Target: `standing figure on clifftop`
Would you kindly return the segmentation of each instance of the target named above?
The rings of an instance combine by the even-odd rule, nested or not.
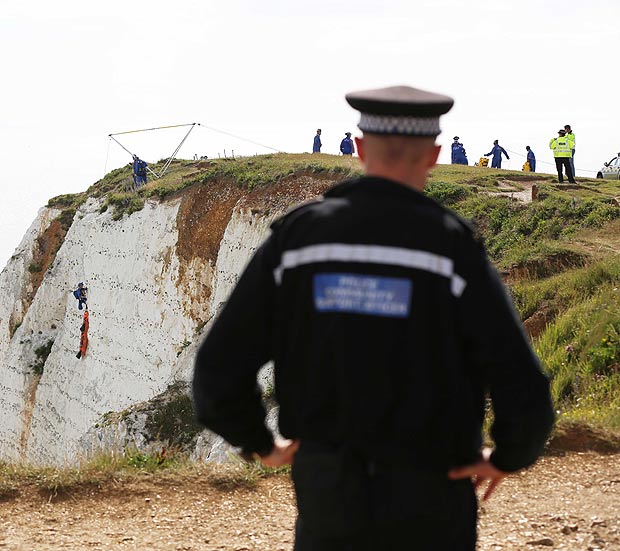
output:
[[[346,137],[341,141],[340,148],[342,155],[346,155],[351,156],[355,151],[355,147],[352,139],[351,138],[351,132],[346,132],[345,135]]]
[[[84,305],[88,310],[87,301],[87,289],[82,282],[79,282],[77,288],[73,293],[74,297],[78,300],[78,310],[82,310]]]
[[[356,150],[366,174],[335,185],[319,199],[294,209],[271,225],[271,234],[255,252],[201,346],[196,359],[193,386],[194,407],[199,421],[242,450],[242,457],[276,468],[291,463],[298,510],[294,551],[474,551],[476,547],[477,487],[485,485],[485,500],[508,474],[533,464],[543,449],[555,417],[548,383],[498,275],[470,225],[423,193],[430,170],[439,156],[439,116],[449,111],[454,101],[446,96],[403,86],[349,93],[346,101],[361,112]],[[279,442],[265,423],[266,413],[257,381],[258,370],[273,359],[279,432],[289,441]],[[494,415],[490,431],[496,447],[483,449],[482,429],[488,395]]]
[[[536,160],[534,152],[531,150],[530,145],[526,146],[527,156],[527,162],[529,163],[529,167],[531,172],[535,172],[536,170]]]
[[[455,135],[452,145],[452,153],[451,160],[452,164],[468,165],[468,161],[465,149],[462,143],[459,142],[459,137]]]
[[[147,163],[139,158],[136,154],[133,157],[133,171],[134,191],[136,191],[141,187],[147,183]]]
[[[484,156],[493,156],[492,161],[491,168],[501,168],[502,159],[501,155],[504,154],[508,160],[510,158],[504,148],[499,145],[498,140],[493,141],[494,146],[491,151]]]
[[[321,139],[321,129],[317,129],[317,133],[314,138],[313,144],[313,148],[312,152],[315,153],[320,153],[321,151],[322,144]]]
[[[573,176],[574,178],[576,175],[574,163],[575,150],[575,146],[576,140],[570,124],[569,126],[568,124],[564,126],[566,133],[567,138],[572,141],[572,145],[570,163]]]
[[[563,167],[570,183],[575,183],[574,176],[570,162],[572,158],[572,151],[574,147],[574,141],[571,136],[567,134],[565,129],[559,129],[557,138],[551,138],[549,146],[553,152],[557,170],[559,183],[563,183]]]

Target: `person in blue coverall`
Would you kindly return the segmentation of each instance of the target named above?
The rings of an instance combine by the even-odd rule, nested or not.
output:
[[[133,157],[133,169],[134,191],[137,191],[141,186],[146,185],[147,181],[147,176],[146,171],[147,167],[147,163],[139,158],[136,154]]]
[[[527,155],[527,160],[530,166],[530,170],[531,172],[535,172],[536,165],[536,161],[534,153],[531,149],[529,145],[527,147],[526,145]]]
[[[78,310],[82,310],[84,305],[86,308],[88,311],[87,300],[87,292],[88,290],[81,281],[77,288],[73,293],[74,297],[78,300]]]
[[[320,137],[321,137],[321,129],[317,129],[317,133],[314,138],[313,144],[313,148],[312,152],[315,153],[320,153],[321,151],[321,147],[322,145]]]
[[[355,147],[352,139],[351,138],[351,133],[347,132],[345,138],[341,141],[340,148],[342,155],[346,155],[351,156],[355,151]]]
[[[457,164],[468,165],[468,161],[465,150],[463,144],[458,141],[459,137],[455,135],[454,140],[452,147],[452,161],[451,159],[452,164]]]
[[[503,152],[507,159],[511,159],[510,158],[504,148],[499,145],[498,140],[493,141],[494,146],[490,152],[484,155],[487,156],[493,155],[492,161],[491,168],[501,168],[502,157],[501,156]]]

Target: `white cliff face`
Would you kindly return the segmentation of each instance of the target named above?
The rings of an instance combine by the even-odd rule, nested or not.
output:
[[[182,315],[174,274],[176,268],[173,254],[167,263],[163,258],[176,244],[175,218],[179,202],[161,205],[149,204],[141,211],[119,222],[112,221],[110,213],[100,214],[98,201],[90,201],[79,210],[65,240],[4,356],[2,378],[12,398],[3,397],[0,406],[1,423],[0,442],[2,455],[14,458],[21,457],[34,462],[63,462],[75,459],[77,440],[101,414],[148,398],[166,388],[178,348],[193,335],[195,322]],[[90,308],[90,343],[85,358],[77,359],[83,313],[71,293],[79,281],[84,281],[89,289],[88,301]],[[54,341],[39,381],[31,374],[28,359],[41,340]]]
[[[25,298],[32,292],[31,279],[28,275],[36,254],[37,238],[47,230],[52,220],[61,213],[57,209],[42,208],[28,230],[6,266],[0,274],[0,363],[7,350],[11,336],[15,328],[21,321],[27,308]]]
[[[213,298],[211,305],[210,316],[214,315],[225,301],[234,287],[240,274],[256,249],[265,239],[269,232],[269,227],[274,217],[265,217],[251,213],[251,209],[240,208],[235,209],[222,239],[215,270],[215,274]]]
[[[269,223],[284,209],[271,208],[268,215],[258,214],[245,206],[235,207],[226,226],[215,264],[208,258],[177,255],[179,237],[178,218],[182,197],[161,203],[148,200],[143,210],[114,222],[110,212],[100,212],[101,202],[92,198],[77,211],[74,221],[14,335],[9,332],[9,317],[22,317],[19,308],[27,287],[28,250],[59,211],[43,209],[0,278],[0,459],[23,459],[35,463],[73,463],[82,459],[86,449],[92,449],[92,435],[103,443],[110,439],[92,428],[107,412],[123,410],[164,392],[174,381],[190,381],[195,353],[206,324],[226,300],[240,272],[268,232]],[[90,320],[88,351],[83,359],[77,359],[83,311],[78,310],[72,292],[81,280],[87,285]],[[220,449],[222,440],[212,439]]]
[[[10,457],[17,457],[25,436],[23,428],[30,420],[24,405],[34,402],[32,393],[39,376],[32,370],[38,360],[34,351],[54,337],[58,325],[56,316],[51,311],[44,331],[26,334],[21,326],[34,290],[31,275],[38,249],[38,238],[45,233],[52,221],[61,212],[55,209],[42,208],[6,266],[0,274],[0,427],[0,457],[10,450]],[[11,343],[19,343],[12,348]]]

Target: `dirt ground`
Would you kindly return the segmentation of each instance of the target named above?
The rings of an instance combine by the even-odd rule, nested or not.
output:
[[[78,490],[51,500],[32,486],[21,487],[17,495],[0,502],[0,549],[20,551],[71,550],[232,550],[237,551],[266,550],[275,551],[292,549],[295,506],[290,481],[286,475],[276,475],[260,480],[255,488],[239,486],[226,491],[216,479],[198,474],[159,473],[128,481],[107,483],[101,488]],[[602,455],[589,452],[546,457],[533,468],[506,480],[492,499],[480,507],[480,551],[553,549],[575,551],[620,550],[620,454]]]

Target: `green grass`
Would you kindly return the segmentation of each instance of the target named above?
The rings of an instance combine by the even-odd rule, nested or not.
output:
[[[620,429],[620,288],[614,282],[601,284],[589,297],[578,300],[554,320],[535,342],[535,349],[545,368],[552,378],[552,393],[556,404],[573,419],[591,421],[604,424],[615,429]]]
[[[186,447],[194,441],[196,437],[204,428],[197,422],[189,390],[184,384],[176,383],[168,387],[164,394],[160,395],[160,399],[152,401],[153,409],[148,411],[145,426],[149,441],[165,441],[173,446]]]
[[[446,206],[451,206],[472,196],[474,192],[470,186],[463,184],[447,182],[442,180],[431,179],[425,189],[425,193],[434,200]]]
[[[214,163],[213,167],[209,168],[202,178],[203,182],[215,178],[229,178],[241,186],[250,189],[276,182],[286,177],[303,172],[308,172],[315,175],[326,174],[341,178],[361,173],[361,167],[358,162],[350,158],[326,155],[299,155],[275,154],[244,158],[237,161],[220,162]]]
[[[150,197],[164,198],[189,186],[197,184],[206,184],[217,179],[227,179],[248,190],[275,183],[294,174],[309,173],[316,175],[328,175],[338,179],[361,174],[362,170],[359,160],[341,156],[279,153],[267,155],[200,161],[174,160],[165,175],[160,178],[154,178],[149,172],[147,185],[139,189],[137,193],[132,190],[132,171],[130,163],[112,171],[89,187],[84,193],[58,196],[48,201],[48,206],[63,209],[65,220],[72,219],[76,209],[89,197],[105,198],[103,209],[114,206],[115,213],[130,214],[138,210],[139,200],[131,202],[129,196],[137,197],[143,199]],[[149,167],[155,172],[159,172],[166,161],[161,160]]]
[[[361,166],[357,160],[330,155],[288,154],[277,154],[231,159],[216,159],[201,163],[184,162],[178,166],[176,171],[172,171],[163,177],[148,184],[138,193],[148,196],[155,196],[162,198],[194,184],[202,184],[206,185],[215,180],[228,180],[248,190],[275,183],[284,178],[303,173],[330,175],[338,179],[361,174]],[[201,169],[191,170],[193,166],[208,165]]]
[[[151,453],[140,452],[133,448],[126,448],[122,452],[102,454],[83,461],[76,467],[33,466],[22,462],[18,463],[0,462],[0,500],[17,495],[19,486],[32,485],[51,497],[77,490],[86,487],[98,487],[111,480],[135,477],[143,474],[182,468],[189,463],[187,457],[172,451],[163,451]]]
[[[17,463],[0,461],[0,501],[17,498],[24,487],[34,487],[49,499],[102,487],[111,481],[115,484],[152,477],[162,480],[169,478],[195,479],[206,482],[215,489],[226,491],[238,489],[254,489],[261,479],[291,472],[289,467],[275,469],[265,467],[256,462],[247,463],[235,456],[231,456],[232,461],[229,465],[196,463],[191,461],[188,456],[172,448],[156,452],[140,452],[133,448],[126,448],[120,452],[101,454],[82,461],[74,467],[33,466],[23,462]]]
[[[36,348],[34,351],[36,358],[35,363],[31,366],[34,373],[40,375],[43,373],[45,364],[50,353],[54,342],[53,338],[46,343]]]
[[[620,256],[610,256],[584,267],[567,271],[550,277],[538,280],[525,280],[515,283],[512,287],[512,295],[522,320],[526,319],[542,308],[551,306],[557,311],[561,312],[572,306],[578,305],[596,295],[606,285],[620,288]]]
[[[557,251],[562,243],[568,243],[577,231],[583,228],[599,228],[611,221],[620,218],[620,209],[612,205],[604,198],[591,197],[574,203],[568,198],[550,193],[540,200],[526,205],[512,200],[508,197],[479,194],[468,194],[464,199],[449,205],[459,214],[465,218],[471,220],[485,241],[490,257],[502,267],[508,267],[512,264],[525,262],[537,256],[544,250]]]
[[[144,199],[135,193],[127,192],[117,192],[115,193],[111,193],[107,196],[106,201],[101,208],[101,212],[106,211],[111,205],[113,208],[112,220],[120,220],[125,215],[129,216],[135,212],[142,210],[144,206]]]
[[[89,197],[89,191],[80,193],[60,195],[52,198],[48,201],[47,207],[61,210],[61,212],[57,218],[65,232],[69,229],[72,224],[76,211]]]

